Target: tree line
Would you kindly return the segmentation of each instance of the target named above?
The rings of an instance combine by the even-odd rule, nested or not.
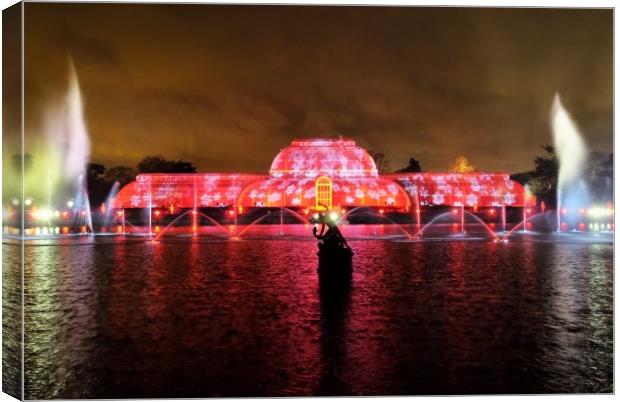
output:
[[[122,165],[112,167],[108,169],[102,164],[94,163],[90,163],[87,167],[87,183],[91,205],[95,206],[99,205],[105,201],[114,183],[118,181],[121,188],[135,179],[138,174],[145,173],[196,173],[196,168],[192,163],[181,160],[168,160],[159,154],[155,156],[146,156],[134,167]]]

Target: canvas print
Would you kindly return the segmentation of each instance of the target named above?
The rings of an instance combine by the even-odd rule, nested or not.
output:
[[[22,2],[3,10],[2,355],[2,391],[18,399],[76,399],[613,393],[613,259],[614,255],[613,144],[613,8],[503,8]]]

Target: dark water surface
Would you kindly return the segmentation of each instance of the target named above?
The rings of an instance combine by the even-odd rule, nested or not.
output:
[[[157,244],[134,241],[95,240],[95,244],[57,243],[25,246],[26,399],[165,397],[440,394],[494,393],[613,392],[613,246],[608,243],[551,242],[525,236],[505,244],[487,241],[409,242],[390,240],[352,240],[354,271],[351,291],[321,298],[317,274],[316,243],[306,239],[221,241],[169,239]],[[4,244],[4,265],[11,263],[17,246]],[[20,278],[4,273],[5,289]]]

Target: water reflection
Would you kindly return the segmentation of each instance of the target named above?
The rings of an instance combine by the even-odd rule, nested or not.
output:
[[[317,275],[316,241],[302,239],[221,241],[187,238],[156,243],[98,240],[82,245],[26,246],[26,361],[27,365],[26,398],[91,398],[333,395],[582,392],[612,391],[613,315],[612,246],[603,244],[558,244],[540,241],[512,241],[508,244],[464,241],[424,243],[358,239],[349,242],[355,251],[351,287],[324,287]],[[5,285],[19,285],[19,276],[4,271]],[[4,302],[16,296],[5,292]]]
[[[2,263],[2,340],[2,391],[18,398],[22,398],[22,347],[21,338],[23,317],[21,306],[21,269],[22,249],[19,244],[3,244]]]
[[[319,279],[319,292],[321,311],[321,334],[320,338],[321,348],[321,375],[316,395],[345,395],[350,393],[344,375],[346,368],[346,349],[347,329],[345,323],[350,300],[351,285],[351,277],[333,279],[322,275]]]

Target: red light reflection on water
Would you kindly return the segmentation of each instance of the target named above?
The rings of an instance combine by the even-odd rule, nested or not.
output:
[[[591,272],[571,271],[575,278],[559,289],[548,275],[566,271],[552,263],[557,257],[569,261],[598,261],[600,280],[613,289],[610,272],[600,248],[575,253],[572,246],[513,241],[508,244],[479,241],[448,241],[419,242],[350,240],[355,253],[352,291],[326,297],[320,289],[316,271],[316,241],[297,237],[293,240],[244,240],[233,242],[187,236],[156,243],[122,241],[104,248],[87,247],[88,255],[77,247],[31,247],[29,251],[60,264],[29,266],[33,280],[53,281],[58,297],[46,297],[45,291],[35,300],[67,314],[53,315],[54,337],[44,339],[41,350],[66,351],[62,359],[43,359],[50,355],[31,354],[32,362],[47,367],[80,392],[90,392],[73,378],[75,364],[83,355],[96,362],[85,375],[100,384],[106,398],[133,395],[167,396],[175,386],[188,396],[404,394],[414,389],[420,392],[463,392],[464,388],[508,392],[514,385],[543,391],[548,378],[539,378],[540,368],[554,369],[553,360],[560,369],[552,374],[565,373],[564,357],[540,352],[540,345],[555,344],[566,352],[580,353],[579,346],[557,343],[566,333],[566,326],[548,327],[565,305],[563,297],[576,292],[570,310],[579,311],[590,301],[574,288],[591,278]],[[362,237],[381,228],[345,224],[345,230]],[[535,374],[503,370],[516,361],[533,370]],[[258,227],[254,234],[279,232],[279,225]],[[485,369],[483,373],[461,371],[474,364]],[[32,308],[27,319],[45,312]],[[47,314],[36,324],[50,325]],[[46,371],[33,373],[43,383]],[[446,234],[452,224],[436,228]],[[384,232],[389,233],[392,225],[385,225]],[[49,256],[57,249],[63,255]]]

